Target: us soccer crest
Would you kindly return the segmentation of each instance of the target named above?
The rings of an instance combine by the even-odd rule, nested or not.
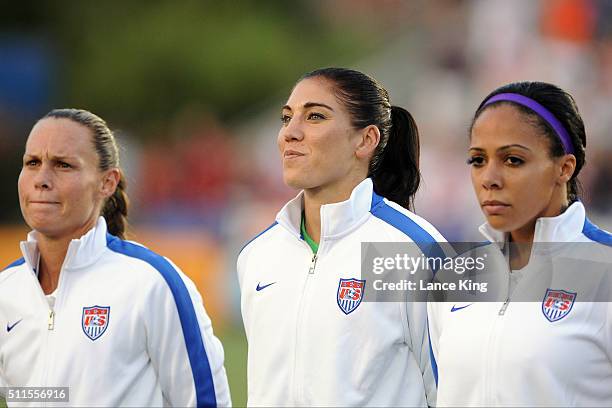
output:
[[[347,315],[355,310],[360,304],[363,298],[365,286],[365,280],[352,279],[343,279],[341,278],[339,282],[337,297],[337,303],[341,310]]]
[[[558,321],[568,315],[572,308],[576,297],[576,293],[563,290],[559,290],[547,289],[542,304],[542,311],[545,317],[551,322]]]
[[[108,326],[110,314],[110,307],[96,306],[84,307],[82,315],[82,329],[87,337],[94,341],[103,335]]]

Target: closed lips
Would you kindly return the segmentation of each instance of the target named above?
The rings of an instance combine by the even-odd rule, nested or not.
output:
[[[505,213],[507,209],[511,205],[495,200],[488,200],[483,202],[482,206],[483,210],[486,214],[490,216],[495,215],[501,215]]]
[[[292,150],[288,150],[284,152],[284,157],[289,158],[294,157],[303,156],[304,154],[300,152]]]
[[[481,204],[484,206],[509,206],[509,204],[502,202],[494,200],[487,200],[489,201],[485,201]]]

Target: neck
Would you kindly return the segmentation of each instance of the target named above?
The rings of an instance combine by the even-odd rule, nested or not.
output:
[[[510,257],[511,269],[519,269],[523,267],[528,263],[534,240],[536,223],[539,218],[550,217],[554,217],[563,213],[568,206],[568,202],[565,193],[562,199],[555,200],[536,217],[526,224],[510,233]]]
[[[527,224],[523,226],[518,229],[511,232],[510,235],[510,240],[515,243],[526,244],[532,244],[534,239],[535,227],[537,219],[534,219]]]
[[[52,293],[57,288],[61,271],[70,243],[74,239],[79,239],[95,226],[97,218],[93,218],[71,233],[59,236],[51,236],[36,232],[36,238],[40,259],[40,263],[38,273],[38,279],[45,294]]]
[[[366,177],[356,178],[345,180],[341,183],[337,183],[332,186],[321,186],[304,190],[304,200],[305,222],[306,230],[308,234],[317,244],[320,242],[321,226],[320,209],[322,205],[336,203],[348,200],[353,190]]]
[[[509,248],[510,270],[517,270],[521,269],[528,264],[531,252],[533,241],[529,242],[518,242],[511,241],[509,244]]]
[[[52,293],[58,286],[61,268],[65,259],[68,247],[72,238],[53,239],[42,236],[38,240],[38,248],[40,256],[40,262],[38,272],[38,279],[41,285],[42,290],[46,295]]]
[[[569,204],[567,199],[564,194],[563,199],[554,200],[535,217],[524,225],[515,230],[510,232],[510,237],[512,242],[529,244],[533,243],[536,223],[539,218],[555,217],[563,213],[568,208]]]

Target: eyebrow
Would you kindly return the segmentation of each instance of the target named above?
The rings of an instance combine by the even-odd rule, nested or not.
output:
[[[307,109],[314,107],[323,107],[333,112],[334,110],[333,108],[323,103],[315,102],[308,102],[303,105],[303,107]],[[292,110],[290,106],[288,105],[284,105],[281,110]]]
[[[78,157],[72,156],[65,156],[59,155],[61,156],[54,156],[50,157],[50,160],[55,161],[76,161]],[[27,153],[27,152],[23,155],[24,159],[40,159],[40,156],[37,154]]]
[[[524,150],[531,151],[532,150],[527,147],[519,144],[509,144],[511,145],[506,145],[498,148],[496,151],[502,151],[507,150],[513,148],[519,148]],[[477,147],[473,147],[468,150],[470,151],[480,151],[484,152],[486,150],[485,149]]]

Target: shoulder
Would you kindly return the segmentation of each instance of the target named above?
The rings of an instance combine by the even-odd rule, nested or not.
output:
[[[436,228],[423,218],[408,210],[396,203],[374,194],[370,214],[398,233],[398,236],[405,236],[420,248],[421,252],[431,257],[444,257],[448,250],[442,247],[439,243],[447,241]]]
[[[238,256],[240,258],[247,254],[249,252],[255,247],[268,243],[272,237],[275,231],[279,229],[279,225],[277,221],[274,221],[273,223],[263,230],[244,244],[240,250]]]
[[[24,264],[25,264],[25,260],[23,257],[15,261],[1,269],[0,268],[0,272],[4,272],[16,267],[20,266]]]
[[[136,242],[123,240],[117,237],[107,234],[107,247],[113,253],[121,257],[121,264],[127,264],[131,263],[134,267],[133,271],[141,271],[135,275],[136,281],[143,285],[146,280],[155,286],[165,283],[172,293],[176,296],[182,294],[186,294],[187,286],[193,283],[182,272],[178,267],[165,257]]]
[[[608,247],[612,247],[612,234],[609,232],[600,228],[589,220],[590,219],[586,218],[582,232],[590,241],[599,243]]]
[[[4,281],[5,280],[10,276],[20,267],[26,264],[24,258],[21,258],[17,260],[6,266],[1,269],[0,270],[0,282]]]
[[[236,262],[236,269],[239,285],[242,287],[244,275],[248,275],[247,270],[251,269],[252,265],[257,263],[257,260],[275,259],[285,253],[284,247],[290,240],[289,233],[275,221],[274,222],[246,243],[239,252]]]
[[[609,232],[600,228],[594,224],[586,217],[581,235],[578,240],[572,242],[570,249],[571,253],[566,254],[569,257],[580,261],[589,263],[593,262],[609,266],[608,269],[612,266],[610,259],[612,259],[612,234]]]
[[[132,262],[140,265],[145,266],[158,270],[165,270],[170,266],[167,259],[139,243],[132,241],[124,240],[109,234],[107,234],[107,248],[114,254],[121,257],[121,262],[126,263]]]
[[[446,240],[436,228],[426,220],[418,215],[402,207],[398,204],[394,202],[381,197],[377,200],[375,196],[370,213],[390,226],[400,231],[409,237],[414,241],[425,242],[446,242]]]

